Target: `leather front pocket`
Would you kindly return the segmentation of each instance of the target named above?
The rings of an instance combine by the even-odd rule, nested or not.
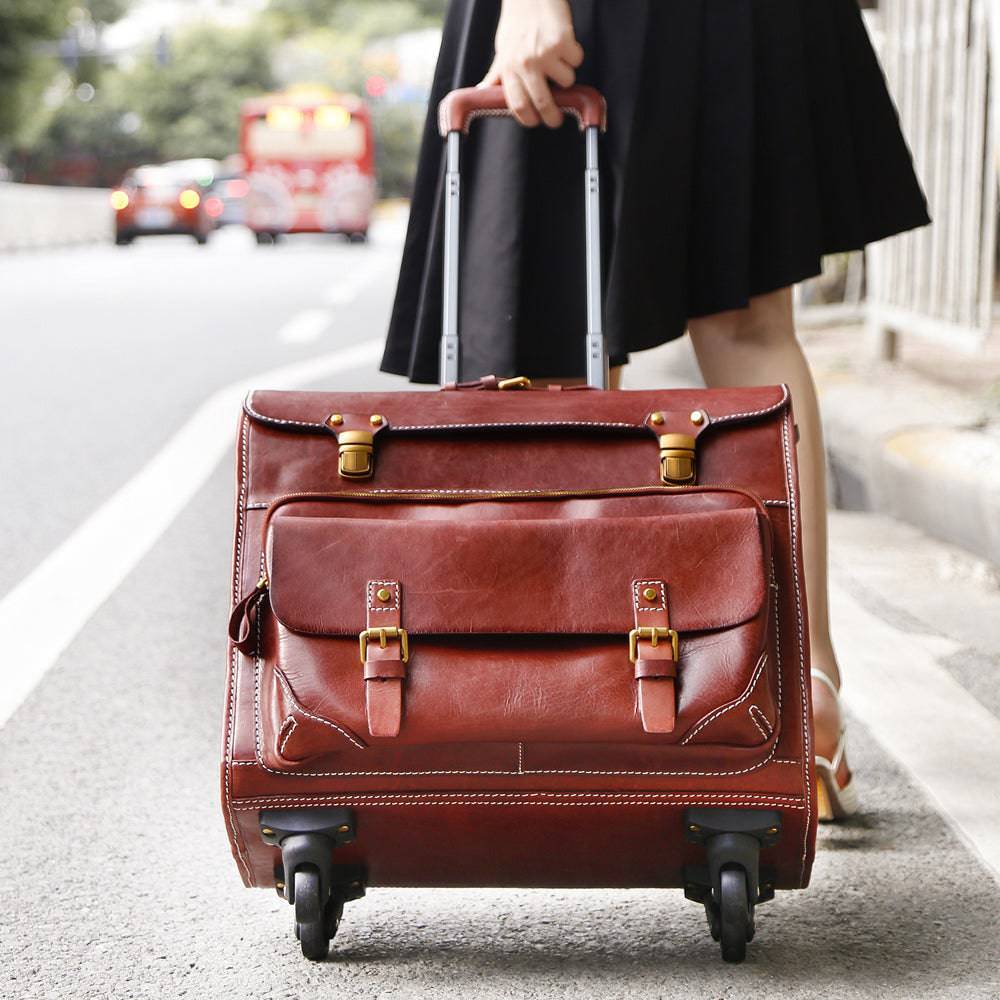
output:
[[[267,553],[275,639],[261,689],[262,736],[272,765],[293,767],[318,756],[374,746],[479,743],[608,743],[658,745],[716,744],[757,749],[776,735],[775,675],[769,652],[770,524],[755,498],[738,491],[700,489],[690,492],[648,491],[630,495],[485,499],[462,502],[382,497],[377,507],[359,500],[287,504],[271,521]],[[409,656],[402,684],[402,717],[397,736],[371,736],[366,708],[365,676],[358,649],[372,580],[398,584],[401,624],[408,634]],[[646,732],[639,715],[637,671],[629,655],[629,634],[635,625],[636,585],[645,581],[662,582],[679,652],[673,688],[677,718],[671,732]]]

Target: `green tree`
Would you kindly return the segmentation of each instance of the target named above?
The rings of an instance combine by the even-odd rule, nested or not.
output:
[[[56,39],[66,26],[66,14],[70,0],[0,0],[0,139],[12,136],[49,74],[40,72],[39,43]]]
[[[127,10],[130,0],[0,0],[0,150],[27,128],[36,125],[43,93],[63,70],[57,57],[60,47],[59,40],[67,36],[73,24],[88,22],[94,27],[98,38],[103,27],[118,20]],[[78,53],[77,78],[96,82],[98,74],[98,51]]]
[[[131,69],[105,69],[91,101],[81,102],[71,92],[26,145],[19,158],[27,175],[35,180],[86,179],[94,183],[114,183],[125,168],[140,162],[199,157],[221,158],[237,150],[240,105],[244,99],[273,88],[268,38],[258,30],[222,30],[201,24],[170,38],[165,66],[157,58],[154,45]]]
[[[201,25],[178,34],[169,41],[167,65],[161,65],[152,52],[127,76],[131,107],[141,120],[140,136],[165,159],[208,156],[222,157],[237,150],[240,105],[244,99],[272,89],[274,85],[270,59],[271,42],[265,33],[255,28],[237,30]]]
[[[363,40],[441,24],[448,0],[381,0],[377,4],[366,0],[271,0],[265,14],[266,19],[285,35],[299,34],[311,28],[328,27]]]

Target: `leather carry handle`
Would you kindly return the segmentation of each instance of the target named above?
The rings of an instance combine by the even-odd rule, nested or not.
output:
[[[474,117],[510,117],[502,87],[484,87],[463,88],[447,94],[439,106],[439,127],[447,142],[447,161],[444,190],[445,209],[442,329],[439,376],[441,387],[459,382],[459,275],[461,179],[460,175],[461,141]],[[587,327],[585,345],[587,386],[607,390],[609,382],[609,361],[603,327],[601,275],[600,190],[598,156],[598,136],[606,127],[606,103],[602,95],[592,87],[580,85],[553,91],[559,107],[576,118],[585,134],[586,167],[584,178],[586,259]]]
[[[440,102],[438,116],[439,130],[443,138],[453,131],[468,134],[470,122],[477,117],[511,117],[502,86],[497,85],[486,87],[468,87],[455,90],[446,95]],[[595,88],[584,85],[576,85],[568,88],[552,88],[552,93],[558,108],[565,114],[575,116],[581,131],[592,126],[606,132],[606,103],[604,98]]]

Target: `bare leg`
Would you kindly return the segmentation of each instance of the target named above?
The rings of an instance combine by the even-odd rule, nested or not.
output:
[[[803,551],[809,618],[812,668],[823,671],[839,688],[840,674],[830,635],[828,604],[827,527],[825,461],[822,427],[813,379],[807,361],[795,333],[790,287],[751,300],[750,307],[690,321],[689,327],[691,339],[702,374],[708,387],[788,383],[791,391],[795,418],[800,436],[797,452],[801,500]]]
[[[858,809],[857,795],[844,751],[843,721],[836,692],[840,684],[840,674],[829,631],[825,457],[821,420],[812,375],[795,333],[790,287],[752,299],[748,308],[690,321],[689,329],[696,356],[708,387],[788,383],[800,436],[797,451],[801,505],[803,556],[809,614],[810,668],[829,679],[829,684],[814,676],[811,683],[819,818],[825,820],[847,817]]]

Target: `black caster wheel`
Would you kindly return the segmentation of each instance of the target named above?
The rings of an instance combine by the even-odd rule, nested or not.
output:
[[[295,871],[294,878],[294,895],[295,917],[297,924],[304,925],[314,923],[321,923],[323,918],[323,906],[320,897],[320,880],[319,873],[311,868],[303,868]]]
[[[323,921],[321,920],[305,924],[295,923],[295,935],[299,941],[303,956],[312,961],[321,961],[328,956],[330,940]]]
[[[722,957],[724,961],[735,963],[742,962],[746,955],[746,945],[753,935],[753,914],[748,898],[746,874],[741,867],[725,868],[720,873],[719,925]]]

